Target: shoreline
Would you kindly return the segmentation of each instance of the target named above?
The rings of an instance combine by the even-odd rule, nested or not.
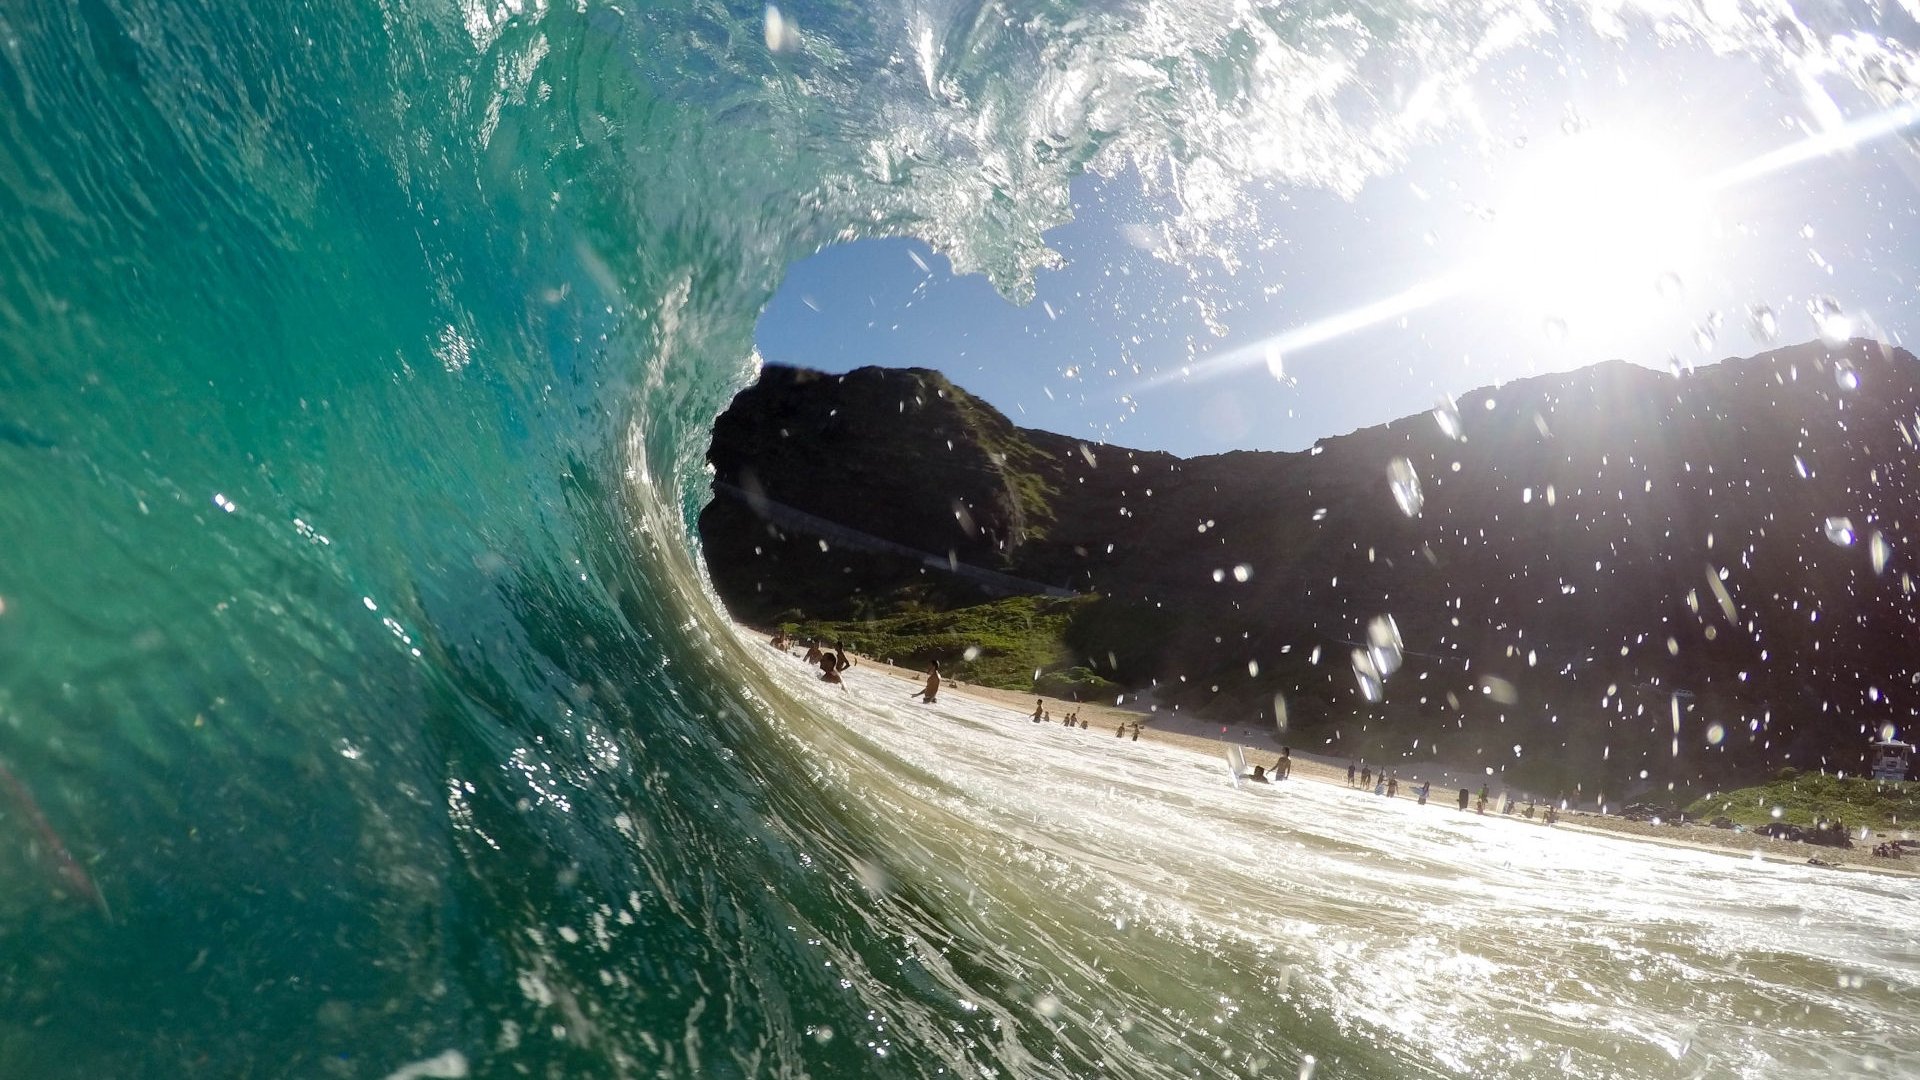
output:
[[[1090,702],[1074,702],[1035,693],[984,687],[943,678],[941,690],[1000,707],[1023,718],[1031,716],[1031,702],[1039,697],[1057,725],[1067,711],[1079,711],[1094,736],[1106,728],[1138,726],[1140,739],[1211,757],[1222,757],[1225,745],[1239,745],[1248,755],[1250,764],[1267,764],[1255,756],[1278,755],[1278,735],[1197,717]],[[1756,861],[1808,866],[1816,858],[1825,868],[1920,878],[1920,858],[1911,867],[1870,855],[1871,845],[1858,842],[1852,849],[1830,848],[1696,825],[1661,825],[1575,810],[1561,811],[1555,827]],[[1458,814],[1452,794],[1462,787],[1477,789],[1456,770],[1436,765],[1404,782],[1401,798],[1409,798],[1416,779],[1432,780],[1435,790],[1428,804],[1438,810]],[[1294,750],[1291,778],[1338,785],[1346,783],[1345,766],[1324,755]],[[869,667],[908,685],[923,685],[927,674],[850,652],[857,665]],[[742,627],[765,644],[768,634]]]

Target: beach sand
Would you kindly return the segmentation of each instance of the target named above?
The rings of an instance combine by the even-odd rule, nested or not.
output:
[[[1249,765],[1271,766],[1283,744],[1277,729],[1247,727],[1161,710],[1076,701],[944,680],[940,690],[995,704],[1029,717],[1038,696],[1057,725],[1068,711],[1076,711],[1087,721],[1091,733],[1110,733],[1123,725],[1131,739],[1131,725],[1140,724],[1140,739],[1211,757],[1221,757],[1227,744],[1241,745]],[[1579,811],[1563,811],[1555,828],[1572,828],[1757,860],[1805,864],[1815,858],[1840,870],[1864,870],[1920,878],[1920,856],[1893,860],[1871,856],[1873,844],[1910,835],[1906,833],[1880,833],[1850,849],[1828,848],[1703,826],[1656,824]],[[1429,805],[1437,812],[1457,813],[1457,791],[1463,787],[1477,794],[1486,776],[1435,765],[1416,768],[1396,765],[1392,768],[1401,778],[1399,798],[1411,799],[1420,780],[1434,783]],[[1346,761],[1291,748],[1293,779],[1346,784]],[[856,663],[917,686],[924,685],[926,674],[855,655]],[[1494,813],[1502,790],[1496,781],[1488,812]]]

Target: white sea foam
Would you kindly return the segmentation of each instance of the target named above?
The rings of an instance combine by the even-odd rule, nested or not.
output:
[[[804,741],[818,762],[815,778],[883,822],[890,849],[878,856],[896,880],[954,904],[987,952],[1034,959],[1021,969],[1064,1019],[1103,1030],[1127,1075],[1171,1075],[1166,1046],[1121,1022],[1185,1017],[1159,1039],[1208,1045],[1271,1069],[1298,1070],[1322,1031],[1348,1046],[1374,1044],[1411,1074],[1670,1076],[1676,1059],[1721,1076],[1862,1073],[1920,1053],[1920,909],[1903,879],[1746,859],[1460,812],[1439,794],[1429,806],[1302,779],[1234,791],[1219,757],[1053,724],[949,692],[933,707],[910,701],[907,684],[864,667],[849,671],[846,691],[821,684],[759,642],[746,648],[819,715],[795,719],[785,732]]]

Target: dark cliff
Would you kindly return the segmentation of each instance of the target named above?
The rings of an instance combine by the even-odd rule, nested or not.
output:
[[[989,595],[1050,585],[1098,595],[1068,637],[1087,666],[1124,685],[1157,686],[1162,701],[1244,721],[1282,707],[1302,742],[1391,756],[1413,753],[1551,774],[1576,764],[1588,774],[1680,779],[1793,765],[1856,770],[1865,738],[1891,723],[1904,731],[1920,700],[1920,657],[1909,539],[1920,481],[1920,374],[1908,352],[1860,342],[1806,345],[1719,364],[1678,379],[1618,361],[1471,392],[1457,406],[1332,438],[1303,453],[1238,452],[1186,460],[1022,429],[933,371],[866,369],[835,377],[771,366],[716,424],[712,457],[722,489],[699,523],[715,586],[736,617],[762,623],[795,613],[842,618],[974,604]],[[823,544],[808,515],[846,528]]]

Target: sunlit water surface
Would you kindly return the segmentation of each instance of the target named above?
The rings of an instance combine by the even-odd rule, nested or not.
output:
[[[1920,1052],[1920,908],[1908,878],[1829,870],[1623,840],[1298,779],[1235,791],[1221,757],[1030,719],[950,691],[927,707],[901,681],[855,667],[844,691],[817,682],[800,662],[749,641],[761,664],[821,714],[781,725],[786,736],[805,740],[817,780],[886,825],[887,845],[843,868],[880,895],[901,887],[964,916],[954,934],[911,942],[913,955],[1014,957],[1030,1012],[1006,1022],[1050,1026],[1149,1076],[1170,1044],[1247,1074],[1672,1076],[1887,1075],[1907,1070]],[[957,984],[955,1020],[970,1022],[966,985]]]

